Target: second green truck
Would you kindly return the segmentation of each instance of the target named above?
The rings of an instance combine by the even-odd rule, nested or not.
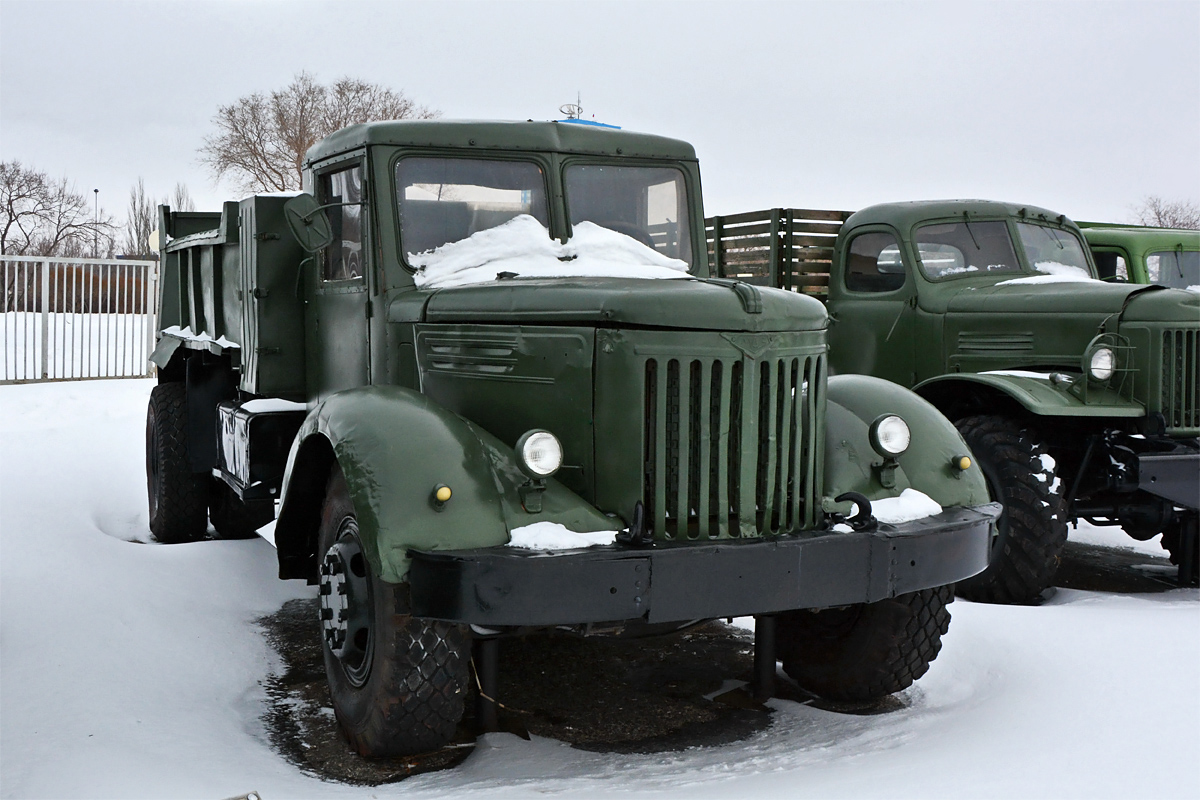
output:
[[[1069,218],[1042,208],[984,201],[885,203],[855,213],[782,209],[708,219],[710,255],[717,275],[800,291],[822,298],[830,314],[830,369],[833,374],[867,374],[910,387],[954,420],[983,468],[994,498],[1005,503],[987,571],[958,585],[964,597],[999,602],[1034,602],[1051,585],[1067,535],[1067,522],[1083,519],[1102,525],[1120,525],[1132,538],[1149,539],[1159,534],[1186,584],[1197,580],[1197,512],[1200,496],[1200,293],[1161,286],[1102,282],[1080,230]]]

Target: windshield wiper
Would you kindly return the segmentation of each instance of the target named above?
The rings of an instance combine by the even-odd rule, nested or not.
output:
[[[981,251],[982,249],[972,231],[969,219],[969,212],[964,211],[964,223],[969,234],[978,251]]]

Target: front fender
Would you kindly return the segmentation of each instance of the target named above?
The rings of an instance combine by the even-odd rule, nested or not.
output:
[[[314,472],[320,474],[320,452],[327,452],[324,477],[335,459],[345,476],[367,558],[375,572],[388,582],[403,582],[409,569],[408,550],[454,550],[503,545],[510,540],[509,530],[541,521],[557,522],[577,532],[620,529],[621,521],[610,519],[552,479],[548,480],[541,513],[529,514],[522,507],[518,489],[525,481],[511,450],[492,435],[417,392],[399,387],[363,387],[334,394],[311,410],[293,444],[283,482],[283,502],[275,534],[283,577],[311,577],[284,573],[285,558],[293,564],[301,557],[308,569],[315,568],[315,535],[319,522],[319,504],[311,496]],[[451,499],[439,507],[434,496],[438,485],[451,487]]]
[[[831,498],[848,491],[856,491],[873,500],[899,495],[904,488],[912,488],[924,493],[944,507],[978,506],[990,502],[985,479],[973,457],[971,466],[964,472],[953,465],[955,457],[970,454],[970,450],[956,429],[937,408],[914,393],[888,381],[864,375],[831,376],[828,383],[824,491]],[[869,429],[871,423],[883,414],[897,414],[906,421],[911,431],[911,442],[907,451],[898,458],[894,488],[885,488],[880,481],[880,467],[884,460],[870,444]]]
[[[1089,387],[1085,400],[1072,390],[1073,383],[1056,382],[1051,376],[1028,372],[1015,373],[1002,371],[990,373],[959,373],[941,376],[921,382],[913,390],[942,407],[941,398],[952,399],[973,392],[993,393],[1005,396],[1035,415],[1104,418],[1140,418],[1146,415],[1145,407],[1107,388]]]

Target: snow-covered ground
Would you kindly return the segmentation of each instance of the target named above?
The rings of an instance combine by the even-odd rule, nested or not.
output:
[[[143,449],[144,415],[150,380],[0,386],[0,796],[7,798],[224,798],[255,790],[264,798],[622,796],[697,798],[904,797],[1200,797],[1200,592],[1193,589],[1131,596],[1064,590],[1042,607],[997,607],[956,601],[945,646],[926,677],[903,695],[904,708],[875,716],[848,716],[776,699],[772,726],[740,743],[650,755],[601,754],[576,750],[552,740],[489,734],[461,767],[371,789],[335,784],[305,775],[270,747],[261,719],[266,698],[261,683],[279,664],[253,620],[313,591],[298,583],[277,581],[274,552],[264,540],[147,545]],[[1076,532],[1089,541],[1161,553],[1156,542],[1138,544],[1114,530]]]

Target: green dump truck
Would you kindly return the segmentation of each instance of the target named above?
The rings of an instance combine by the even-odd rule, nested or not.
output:
[[[583,124],[422,121],[355,125],[320,142],[307,153],[306,192],[293,197],[255,195],[210,214],[160,211],[162,233],[157,380],[147,415],[147,470],[151,529],[162,543],[204,538],[209,521],[221,535],[246,535],[273,519],[280,577],[318,585],[324,656],[337,719],[353,746],[366,755],[435,749],[454,734],[472,691],[480,728],[495,727],[496,638],[539,631],[632,635],[670,632],[712,618],[756,615],[756,694],[770,694],[777,656],[802,687],[829,697],[866,701],[907,687],[929,667],[948,624],[949,585],[985,569],[992,525],[1000,513],[960,434],[932,405],[905,389],[868,376],[827,377],[826,309],[811,297],[711,276],[705,250],[699,169],[693,148],[680,141]]]
[[[1161,536],[1185,583],[1197,582],[1197,512],[1200,496],[1200,294],[1163,287],[1101,283],[1079,228],[1065,216],[1040,208],[981,200],[879,204],[854,213],[781,209],[708,219],[710,256],[717,276],[796,290],[823,299],[830,314],[830,374],[867,374],[909,386],[955,421],[985,471],[993,496],[1004,504],[988,570],[957,586],[965,597],[996,602],[1033,602],[1051,585],[1071,520],[1118,525],[1137,540]]]
[[[1100,279],[1112,282],[1122,281],[1140,284],[1154,284],[1200,292],[1200,231],[1140,226],[1079,222],[1081,230],[1090,249]]]

